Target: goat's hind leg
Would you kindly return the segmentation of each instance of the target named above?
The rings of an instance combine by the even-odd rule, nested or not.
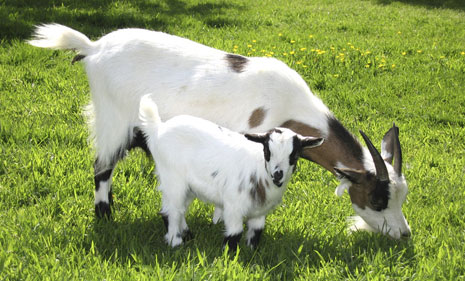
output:
[[[111,218],[111,206],[113,202],[112,197],[112,189],[111,184],[112,174],[117,162],[125,156],[127,150],[131,150],[138,147],[144,150],[149,157],[150,154],[145,137],[139,128],[135,127],[133,130],[132,138],[127,145],[122,145],[117,151],[113,153],[113,157],[108,158],[112,160],[103,161],[98,158],[95,162],[94,167],[95,195],[95,213],[98,218],[104,218],[102,217]]]
[[[97,218],[104,218],[102,217],[111,218],[111,210],[110,206],[113,203],[111,183],[113,171],[117,161],[113,161],[112,163],[105,165],[97,158],[94,164],[94,171],[95,193],[95,202],[94,200],[95,208],[95,213]]]

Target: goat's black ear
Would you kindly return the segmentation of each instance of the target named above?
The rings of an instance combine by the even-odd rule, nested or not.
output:
[[[255,134],[244,134],[245,137],[249,140],[255,142],[264,144],[269,136],[267,133],[259,133]]]
[[[333,168],[337,174],[338,177],[340,177],[346,178],[350,181],[354,183],[359,183],[363,176],[364,176],[364,172],[360,170],[345,168],[339,168],[335,167]]]
[[[301,144],[302,148],[310,148],[319,146],[324,142],[324,138],[308,137],[301,137],[300,140],[301,140]]]

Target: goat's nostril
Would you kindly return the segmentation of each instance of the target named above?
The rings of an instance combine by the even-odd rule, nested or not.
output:
[[[410,231],[406,231],[401,234],[402,236],[402,238],[410,238],[411,236],[411,232]]]
[[[281,180],[283,176],[283,172],[281,169],[280,171],[276,171],[273,176],[274,178],[274,180]]]

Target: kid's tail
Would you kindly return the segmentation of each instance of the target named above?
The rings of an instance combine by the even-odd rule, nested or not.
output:
[[[62,25],[56,24],[37,25],[32,39],[28,41],[29,44],[37,47],[54,49],[65,50],[75,50],[80,54],[78,55],[84,56],[92,54],[96,48],[96,43],[91,41],[88,37],[81,33],[68,27]]]
[[[162,122],[159,115],[158,108],[156,104],[152,99],[151,94],[147,94],[142,97],[140,101],[139,114],[139,118],[142,122],[142,130],[146,136],[150,138],[152,134],[158,130],[158,127]]]

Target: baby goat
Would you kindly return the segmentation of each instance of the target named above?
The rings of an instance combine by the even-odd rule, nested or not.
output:
[[[146,137],[148,147],[156,163],[157,174],[161,183],[159,188],[163,195],[161,213],[168,231],[165,237],[167,243],[173,247],[181,244],[185,235],[189,233],[184,214],[192,200],[196,197],[204,201],[215,204],[215,223],[222,216],[226,228],[224,244],[228,244],[231,249],[235,249],[243,231],[243,217],[248,219],[247,246],[256,247],[265,223],[265,215],[280,203],[287,184],[294,170],[302,149],[319,146],[323,143],[323,138],[303,137],[288,129],[278,128],[262,134],[241,134],[229,130],[204,119],[186,115],[182,115],[172,118],[165,122],[161,122],[156,104],[147,95],[141,98],[140,109],[141,128]]]

